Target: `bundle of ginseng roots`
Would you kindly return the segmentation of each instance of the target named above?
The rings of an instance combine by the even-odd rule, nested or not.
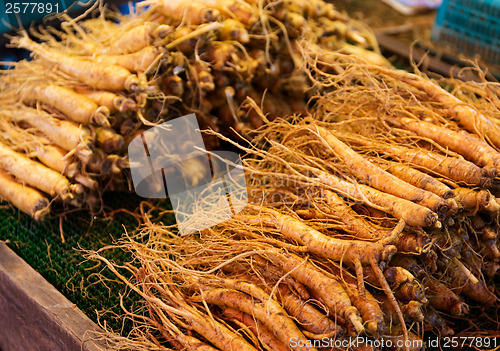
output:
[[[233,129],[240,132],[247,127],[261,126],[262,121],[255,115],[248,115],[237,107],[249,96],[265,105],[264,110],[274,116],[287,115],[302,110],[310,96],[310,81],[300,62],[296,43],[304,34],[311,44],[327,49],[342,49],[345,53],[362,52],[381,63],[386,63],[382,56],[365,48],[377,49],[373,37],[361,24],[336,11],[332,5],[316,0],[305,3],[297,0],[268,1],[219,0],[215,1],[149,1],[138,3],[137,12],[124,16],[107,10],[91,8],[80,18],[73,19],[62,13],[61,29],[50,27],[32,28],[11,39],[11,45],[31,52],[34,60],[17,62],[1,73],[0,98],[3,108],[0,114],[0,196],[38,220],[49,212],[49,204],[54,200],[80,207],[100,208],[101,192],[109,190],[133,190],[128,173],[127,144],[144,130],[167,120],[195,112],[203,129],[210,128],[230,135]],[[207,137],[206,146],[210,149],[216,148],[216,139]]]
[[[154,214],[143,212],[144,224],[136,235],[123,237],[115,247],[131,252],[135,260],[121,268],[104,256],[109,247],[88,256],[100,260],[144,300],[138,311],[125,311],[127,316],[136,322],[136,327],[128,337],[110,336],[110,346],[117,349],[256,350],[375,349],[382,344],[387,349],[423,349],[424,335],[468,337],[473,336],[498,337],[498,322],[495,312],[499,305],[497,286],[500,254],[498,244],[498,213],[499,130],[500,102],[496,83],[465,83],[449,79],[438,82],[422,76],[380,67],[351,56],[328,52],[312,54],[304,45],[305,59],[317,85],[328,86],[332,89],[313,98],[308,115],[268,120],[253,100],[246,103],[267,123],[255,132],[249,147],[238,146],[248,153],[243,160],[247,178],[249,203],[244,210],[218,225],[190,235],[180,236],[173,227],[156,224]],[[198,213],[213,218],[217,212]]]

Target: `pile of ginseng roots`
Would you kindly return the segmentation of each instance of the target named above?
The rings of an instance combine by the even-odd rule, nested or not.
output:
[[[79,18],[73,18],[61,13],[60,28],[48,27],[31,28],[12,37],[10,46],[28,50],[33,58],[12,64],[0,75],[0,197],[37,219],[44,218],[53,202],[100,209],[102,191],[133,190],[128,170],[127,144],[145,130],[167,120],[196,112],[201,129],[220,130],[225,135],[261,126],[262,119],[237,108],[249,96],[262,103],[266,112],[276,116],[301,111],[310,97],[311,82],[300,61],[297,43],[305,37],[310,44],[325,49],[339,49],[346,53],[360,52],[385,65],[385,59],[375,51],[377,47],[372,34],[361,24],[336,11],[332,5],[319,0],[304,2],[297,0],[276,1],[206,0],[190,1],[170,1],[151,0],[138,3],[134,13],[125,16],[108,10],[97,3]],[[207,137],[206,148],[217,148],[217,139]]]
[[[495,83],[466,83],[447,78],[438,82],[420,75],[383,68],[353,57],[329,52],[305,58],[311,71],[316,73],[315,84],[333,88],[311,100],[309,114],[268,120],[254,101],[247,101],[267,124],[255,131],[249,147],[238,146],[248,154],[244,158],[249,202],[244,210],[216,226],[188,235],[179,235],[175,228],[161,224],[153,213],[143,210],[144,223],[136,234],[124,236],[115,247],[131,253],[135,261],[119,267],[103,255],[109,248],[89,254],[89,258],[100,260],[135,293],[141,296],[143,303],[137,310],[124,310],[124,314],[136,323],[131,335],[110,337],[110,345],[116,349],[241,350],[283,350],[348,349],[377,349],[376,340],[391,340],[392,349],[422,349],[431,336],[483,337],[492,344],[500,325],[497,318],[499,261],[498,220],[499,211],[498,192],[500,113],[499,85]],[[359,342],[341,344],[360,336]],[[198,214],[213,217],[216,211]]]

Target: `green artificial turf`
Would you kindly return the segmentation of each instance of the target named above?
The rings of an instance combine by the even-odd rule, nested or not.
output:
[[[121,313],[119,293],[123,294],[126,289],[122,284],[116,281],[116,277],[97,262],[85,261],[83,250],[95,250],[110,244],[122,235],[125,229],[130,232],[137,228],[138,222],[134,217],[116,209],[136,210],[142,199],[133,194],[119,193],[109,193],[104,195],[103,200],[106,215],[93,215],[88,211],[84,210],[64,212],[55,208],[62,214],[52,216],[41,222],[37,221],[4,203],[0,203],[0,238],[23,259],[66,297],[80,308],[88,317],[97,322],[98,312],[108,311],[102,315],[101,321],[106,320],[106,324],[114,330],[126,334],[132,325],[122,325],[124,319],[114,318]],[[131,260],[127,253],[121,250],[114,250],[106,253],[107,257],[118,263]],[[140,299],[133,294],[128,294],[125,300],[125,307],[129,308]],[[101,273],[109,279],[103,285],[96,273]],[[173,217],[162,218],[165,224],[173,223]],[[60,223],[62,227],[65,243],[61,239]]]

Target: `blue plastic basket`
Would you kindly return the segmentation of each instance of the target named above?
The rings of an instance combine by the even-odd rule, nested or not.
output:
[[[460,51],[471,56],[479,54],[484,61],[494,64],[500,64],[500,0],[444,0],[438,11],[435,23],[432,32],[432,39],[436,41],[448,43]]]

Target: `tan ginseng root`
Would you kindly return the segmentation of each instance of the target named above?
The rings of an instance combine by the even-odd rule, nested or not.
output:
[[[75,167],[76,163],[71,164],[70,153],[56,145],[54,145],[44,136],[26,129],[23,129],[14,125],[9,124],[8,120],[0,120],[0,129],[7,136],[2,139],[11,146],[15,151],[20,150],[25,152],[27,156],[31,158],[35,157],[48,167],[53,170],[63,175],[76,180],[77,182],[90,189],[96,189],[99,185],[95,180],[88,176],[84,176],[79,172],[73,172],[71,168]],[[84,189],[72,184],[72,191],[76,194],[82,194]]]
[[[452,290],[431,275],[427,275],[423,280],[423,284],[426,290],[425,295],[431,306],[437,309],[456,316],[464,315],[468,313],[469,308]]]
[[[107,118],[110,112],[106,106],[98,106],[93,100],[86,96],[77,93],[73,90],[59,85],[42,83],[36,83],[38,84],[28,85],[23,88],[21,96],[22,101],[27,102],[41,102],[47,105],[55,108],[64,114],[68,119],[78,123],[85,124],[95,123],[109,128],[110,124]]]
[[[121,26],[127,30],[124,33],[120,28],[114,33],[113,37],[109,39],[110,43],[97,48],[96,51],[89,53],[93,55],[123,55],[137,52],[153,44],[155,40],[164,39],[172,30],[171,26],[164,24],[159,24],[155,22],[148,22],[142,23],[137,20],[135,26],[130,29],[125,26]]]
[[[384,315],[379,305],[378,301],[369,291],[365,290],[364,295],[358,291],[356,278],[352,276],[345,270],[339,268],[332,264],[329,266],[329,270],[337,276],[341,280],[352,303],[358,310],[362,318],[368,332],[375,337],[381,336],[385,329]]]
[[[459,122],[466,130],[479,136],[488,139],[495,147],[500,147],[500,128],[489,119],[468,103],[462,101],[451,94],[429,79],[401,70],[390,70],[379,67],[374,68],[382,73],[400,80],[405,83],[425,92],[429,97],[445,106],[453,118]]]
[[[413,232],[409,233],[404,233],[395,244],[395,245],[400,253],[418,254],[419,255],[427,252],[432,248],[433,242],[432,238],[424,232]]]
[[[21,181],[52,196],[60,196],[62,200],[71,199],[74,197],[72,193],[74,189],[74,184],[70,184],[67,178],[55,171],[37,162],[30,159],[24,155],[14,151],[1,142],[0,144],[0,168],[8,172]]]
[[[319,170],[313,170],[315,174],[322,183],[345,195],[353,200],[368,206],[374,206],[395,217],[406,222],[409,226],[424,227],[434,226],[440,228],[441,224],[438,220],[438,215],[428,208],[414,203],[410,201],[379,191],[371,187],[362,184],[358,184],[344,180],[332,174]]]
[[[495,169],[479,167],[473,163],[462,159],[444,155],[421,148],[412,148],[392,143],[385,143],[372,140],[359,135],[342,134],[341,139],[348,140],[351,144],[363,146],[367,150],[384,154],[410,166],[451,180],[460,184],[464,184],[474,186],[488,187],[492,182],[497,173]]]
[[[341,284],[335,279],[334,279],[308,261],[290,253],[271,247],[266,247],[266,254],[262,256],[266,259],[259,262],[265,270],[271,262],[272,266],[277,266],[296,280],[308,287],[321,301],[328,310],[331,318],[335,320],[336,315],[352,323],[357,333],[364,331],[362,321],[356,308],[352,304],[347,294]]]
[[[0,119],[0,130],[4,133],[1,139],[15,151],[21,151],[31,158],[35,157],[45,165],[51,169],[63,175],[73,179],[87,188],[95,190],[98,186],[98,182],[88,175],[84,175],[80,172],[81,162],[75,161],[73,156],[74,150],[68,152],[59,146],[52,143],[40,130],[45,128],[33,128],[29,125],[25,125],[24,120],[20,120],[26,129],[11,123],[13,115],[9,112],[4,119]],[[41,122],[42,127],[49,127],[49,134],[51,125],[44,125],[45,121],[41,115],[36,114],[31,116],[32,121],[28,119],[35,124]],[[52,136],[59,134],[64,134],[64,130],[71,131],[72,122],[66,121],[60,121],[69,123],[69,128],[59,128],[58,124],[54,127],[56,131]],[[72,185],[72,190],[75,194],[79,194],[83,193],[84,189],[76,185]],[[79,145],[76,151],[90,151],[85,144],[85,149]],[[18,116],[21,111],[15,111],[14,115]]]
[[[406,164],[382,159],[380,158],[371,161],[380,165],[383,169],[408,183],[424,190],[429,191],[445,199],[448,199],[454,196],[452,189],[432,176],[413,168]],[[456,211],[456,207],[451,209],[452,211]]]
[[[412,274],[416,278],[420,278],[424,275],[426,271],[421,267],[413,257],[409,255],[402,254],[396,253],[398,254],[394,255],[390,262],[391,266],[399,267],[403,268]]]
[[[303,331],[304,335],[312,339],[321,339],[325,337],[331,338],[337,336],[342,335],[343,330],[321,312],[313,305],[306,301],[302,300],[297,296],[285,285],[280,284],[277,288],[278,298],[289,315],[295,318],[304,330]]]
[[[113,154],[115,153],[120,154],[124,151],[125,147],[125,140],[123,136],[115,132],[112,128],[107,128],[99,127],[95,128],[96,142],[96,146],[101,148],[105,153],[109,154]]]
[[[168,19],[174,19],[185,22],[187,26],[194,25],[198,25],[209,22],[215,21],[220,14],[220,12],[212,6],[207,5],[199,1],[192,1],[188,2],[179,0],[168,1],[158,0],[146,0],[138,4],[138,8],[145,6],[151,6],[151,13],[161,13]]]
[[[231,320],[237,321],[241,323],[245,326],[249,328],[252,333],[256,336],[261,343],[263,348],[269,351],[287,351],[288,349],[283,343],[278,340],[270,330],[263,325],[263,323],[253,317],[253,316],[233,308],[223,307],[222,310],[223,315]]]
[[[217,348],[224,351],[232,351],[236,350],[247,351],[256,351],[256,349],[251,345],[240,335],[232,331],[226,326],[212,317],[201,311],[188,302],[179,291],[172,291],[173,285],[158,284],[148,280],[146,284],[138,286],[128,279],[118,271],[118,267],[97,252],[88,254],[90,259],[96,259],[102,261],[111,272],[131,289],[137,293],[151,306],[150,310],[155,311],[165,325],[174,322],[169,322],[167,316],[174,316],[177,323],[180,320],[191,329],[199,334]],[[197,350],[200,346],[196,339],[182,338],[183,346],[189,349]],[[126,268],[137,276],[140,283],[145,272],[137,268],[132,269],[130,266]],[[161,295],[161,299],[152,293],[153,286]],[[160,275],[156,274],[147,279],[151,279]],[[167,276],[167,272],[164,272],[161,277]],[[204,348],[207,350],[213,350],[210,348]]]
[[[92,153],[89,146],[93,141],[90,135],[90,130],[74,122],[59,119],[48,113],[42,110],[38,110],[28,107],[23,107],[14,109],[4,109],[1,113],[7,118],[17,123],[25,122],[36,129],[41,132],[56,145],[67,151],[75,151],[75,155],[84,162],[88,161]]]
[[[486,210],[487,212],[494,213],[498,212],[500,209],[500,205],[492,194],[488,190],[484,189],[477,190],[466,188],[459,187],[454,189],[453,188],[454,197],[461,208],[467,211],[474,212],[474,213],[481,210]]]
[[[23,48],[31,51],[39,57],[56,65],[57,69],[81,81],[90,87],[101,90],[113,90],[120,91],[124,90],[133,91],[138,91],[146,87],[141,86],[137,76],[121,66],[99,64],[88,59],[68,55],[62,52],[51,49],[41,44],[36,43],[30,39],[26,33],[22,33],[22,35],[11,39],[11,44],[19,48]]]
[[[314,206],[307,206],[307,208],[302,208],[294,209],[294,212],[301,217],[311,220],[318,219],[333,219],[341,223],[338,229],[342,230],[357,239],[367,239],[372,241],[381,240],[392,232],[387,228],[378,226],[364,218],[355,211],[336,193],[330,190],[321,190],[320,192],[324,203],[319,202],[307,194],[307,199]],[[293,196],[295,202],[299,200],[295,194],[287,193],[286,196]],[[273,190],[272,193],[277,193],[278,190]]]
[[[149,46],[139,51],[130,54],[110,55],[105,55],[93,56],[92,60],[100,64],[107,65],[114,65],[122,67],[132,72],[141,73],[150,71],[159,61],[165,54],[164,49],[157,47]]]
[[[455,257],[450,260],[450,259],[441,258],[442,264],[446,264],[445,269],[450,281],[450,286],[453,286],[453,291],[459,294],[463,293],[466,296],[486,306],[489,306],[495,303],[498,299],[492,291],[488,287],[482,278],[478,279],[460,260]]]
[[[391,266],[393,267],[385,267],[383,273],[384,276],[387,282],[391,287],[392,291],[403,284],[414,281],[414,276],[409,272],[405,269],[401,267]],[[378,288],[382,288],[372,268],[366,265],[363,269],[363,274],[366,282]]]
[[[405,319],[409,323],[417,322],[421,323],[424,319],[423,305],[416,301],[410,301],[407,303],[398,302]],[[395,325],[399,325],[397,314],[392,305],[385,295],[381,294],[375,294],[375,298],[379,301],[381,310],[383,311],[384,319],[387,329],[392,329]]]
[[[356,202],[371,206],[390,214],[411,226],[424,227],[432,226],[441,227],[437,214],[428,208],[399,197],[380,191],[369,186],[352,181],[345,180],[320,168],[322,163],[328,164],[322,160],[304,153],[297,145],[288,147],[269,139],[272,146],[268,151],[239,147],[251,154],[261,157],[264,161],[257,161],[250,159],[247,163],[247,171],[262,175],[273,174],[277,177],[293,181],[299,181],[305,184],[311,184],[315,186],[332,190],[347,197]],[[389,243],[394,239],[390,234],[382,243]],[[262,167],[278,168],[278,171],[269,171]],[[314,174],[315,178],[306,174]],[[279,172],[280,167],[283,171]],[[225,140],[229,139],[221,137]]]
[[[280,282],[288,281],[292,280],[292,285],[296,287],[298,282],[294,279],[286,276],[282,270],[273,266],[266,262],[257,272],[258,276],[246,274],[239,276],[243,279],[250,281],[264,289],[270,294],[276,292],[275,296],[289,315],[297,321],[303,329],[302,331],[305,336],[311,339],[321,339],[325,337],[330,338],[337,336],[342,336],[345,331],[308,301],[310,297],[293,291],[288,285]],[[271,276],[270,271],[276,273],[276,276]],[[252,269],[256,270],[256,265]],[[245,273],[249,271],[247,267]]]
[[[410,118],[383,118],[389,123],[413,132],[420,136],[433,140],[437,143],[458,153],[468,160],[481,167],[490,167],[500,170],[500,154],[492,147],[478,136],[471,134],[463,130],[455,131],[433,123]]]
[[[450,203],[454,200],[445,200],[435,194],[416,187],[383,170],[375,164],[371,163],[340,140],[330,131],[318,125],[309,124],[305,126],[295,126],[300,130],[306,130],[321,140],[325,147],[328,147],[331,152],[343,162],[351,174],[368,185],[383,192],[405,199],[426,207],[439,214],[446,215],[452,212],[452,207],[456,208],[456,204]]]
[[[35,146],[36,150],[36,157],[44,164],[50,168],[68,177],[73,179],[77,182],[86,187],[93,190],[97,190],[99,183],[89,175],[84,175],[79,171],[72,168],[76,166],[76,163],[71,164],[67,159],[68,153],[58,146],[46,144],[42,146]]]
[[[12,204],[18,209],[34,218],[36,220],[42,220],[50,211],[49,201],[38,191],[24,184],[20,183],[13,177],[4,171],[0,169],[0,198]]]
[[[297,346],[296,350],[317,350],[313,347],[308,347],[307,339],[293,321],[282,308],[278,302],[270,298],[262,300],[233,289],[220,288],[202,289],[199,296],[195,296],[191,298],[192,301],[203,302],[210,304],[228,307],[238,310],[253,316],[271,331],[283,345],[289,345],[290,340],[297,340],[299,344],[305,346]]]
[[[342,222],[348,232],[352,232],[356,238],[365,239],[373,239],[380,240],[390,235],[390,229],[379,227],[363,218],[359,215],[349,206],[345,202],[339,195],[332,191],[328,190],[324,190],[323,195],[328,207],[332,211],[328,213],[334,215]]]
[[[93,90],[86,88],[80,88],[76,87],[75,91],[80,94],[88,97],[100,106],[107,107],[110,113],[134,111],[138,108],[137,103],[133,99],[108,91],[97,90]]]

